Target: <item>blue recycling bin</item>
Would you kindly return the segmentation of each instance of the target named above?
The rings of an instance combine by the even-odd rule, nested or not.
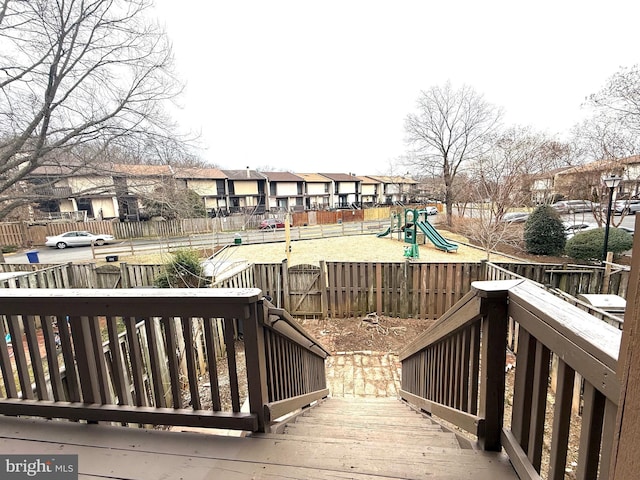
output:
[[[39,251],[37,250],[31,250],[33,251],[28,251],[27,250],[26,255],[29,261],[29,263],[39,263],[39,259],[38,255]]]

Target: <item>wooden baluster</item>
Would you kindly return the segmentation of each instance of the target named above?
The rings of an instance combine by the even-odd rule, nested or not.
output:
[[[218,320],[214,318],[204,318],[204,326],[205,342],[207,354],[207,360],[212,403],[212,407],[213,411],[221,411],[221,403],[219,389],[219,384],[217,368],[217,357],[215,345],[215,334],[214,325]]]

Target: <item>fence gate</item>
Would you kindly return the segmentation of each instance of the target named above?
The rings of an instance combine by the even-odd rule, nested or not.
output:
[[[287,310],[293,315],[297,315],[322,316],[322,310],[321,268],[313,265],[304,264],[291,266],[288,270],[288,306]]]

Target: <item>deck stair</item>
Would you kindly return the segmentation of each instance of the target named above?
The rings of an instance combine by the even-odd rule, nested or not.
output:
[[[469,441],[444,428],[429,417],[413,410],[402,402],[393,398],[345,398],[337,397],[328,399],[276,428],[274,433],[252,435],[256,439],[276,441],[280,449],[291,450],[291,462],[315,470],[313,478],[396,478],[419,479],[423,478],[470,479],[513,479],[517,477],[504,453],[477,451]]]

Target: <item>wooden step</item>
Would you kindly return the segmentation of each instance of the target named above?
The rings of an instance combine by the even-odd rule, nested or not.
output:
[[[350,439],[368,441],[374,441],[387,444],[419,443],[425,445],[452,448],[458,448],[461,446],[453,433],[445,432],[435,432],[412,430],[399,430],[395,428],[383,429],[378,428],[374,429],[362,427],[327,426],[307,425],[303,425],[296,423],[285,428],[284,434],[290,434],[301,436]]]
[[[328,416],[331,415],[341,415],[345,416],[350,415],[356,417],[381,417],[388,416],[412,418],[425,418],[431,420],[426,415],[422,415],[409,409],[402,409],[398,410],[394,409],[370,409],[366,408],[362,409],[352,408],[343,408],[332,406],[317,406],[319,407],[314,407],[309,411],[315,414]]]
[[[288,465],[304,465],[308,467],[339,472],[351,472],[355,475],[360,474],[378,475],[389,478],[419,479],[476,480],[513,480],[517,478],[505,454],[494,452],[466,451],[424,444],[422,450],[415,451],[418,443],[414,441],[414,447],[405,450],[404,446],[396,448],[392,445],[375,442],[361,441],[338,442],[334,439],[321,439],[317,437],[297,438],[290,442],[285,440],[288,435],[277,435],[277,439],[259,438],[255,439],[260,446],[260,460],[266,457],[272,462],[277,463],[284,462]],[[273,449],[268,448],[266,442],[273,442]]]
[[[392,427],[396,429],[403,429],[418,430],[422,429],[430,431],[442,431],[440,425],[431,422],[418,416],[411,418],[390,416],[392,417],[375,417],[359,416],[359,417],[339,415],[332,416],[332,415],[307,414],[297,417],[295,424],[318,425],[355,426],[362,425],[368,428],[387,427]]]
[[[79,455],[80,478],[154,480],[160,478],[184,478],[206,480],[256,478],[275,478],[324,480],[328,479],[387,480],[391,478],[465,480],[513,480],[517,478],[505,454],[472,451],[456,452],[449,449],[425,446],[422,450],[416,450],[418,444],[403,449],[357,441],[344,441],[313,438],[285,440],[286,435],[276,435],[272,438],[219,437],[200,434],[81,424],[77,422],[50,422],[0,417],[0,450],[5,454],[22,454],[55,455],[61,452]]]
[[[363,448],[377,450],[381,456],[388,456],[393,459],[398,457],[397,449],[393,448],[388,448],[388,445],[376,441],[356,440],[349,438],[333,438],[301,436],[290,434],[260,433],[250,433],[247,437],[278,440],[285,442],[294,442],[299,441],[307,443],[327,444],[338,445],[347,444],[352,445],[356,444]],[[450,448],[448,447],[425,445],[416,442],[402,443],[402,456],[409,455],[423,455],[429,453],[437,453],[453,455],[476,455],[476,450],[470,449],[461,450],[457,447]]]
[[[329,397],[326,401],[327,403],[336,404],[361,404],[376,405],[374,404],[383,405],[402,405],[402,404],[397,397]]]

